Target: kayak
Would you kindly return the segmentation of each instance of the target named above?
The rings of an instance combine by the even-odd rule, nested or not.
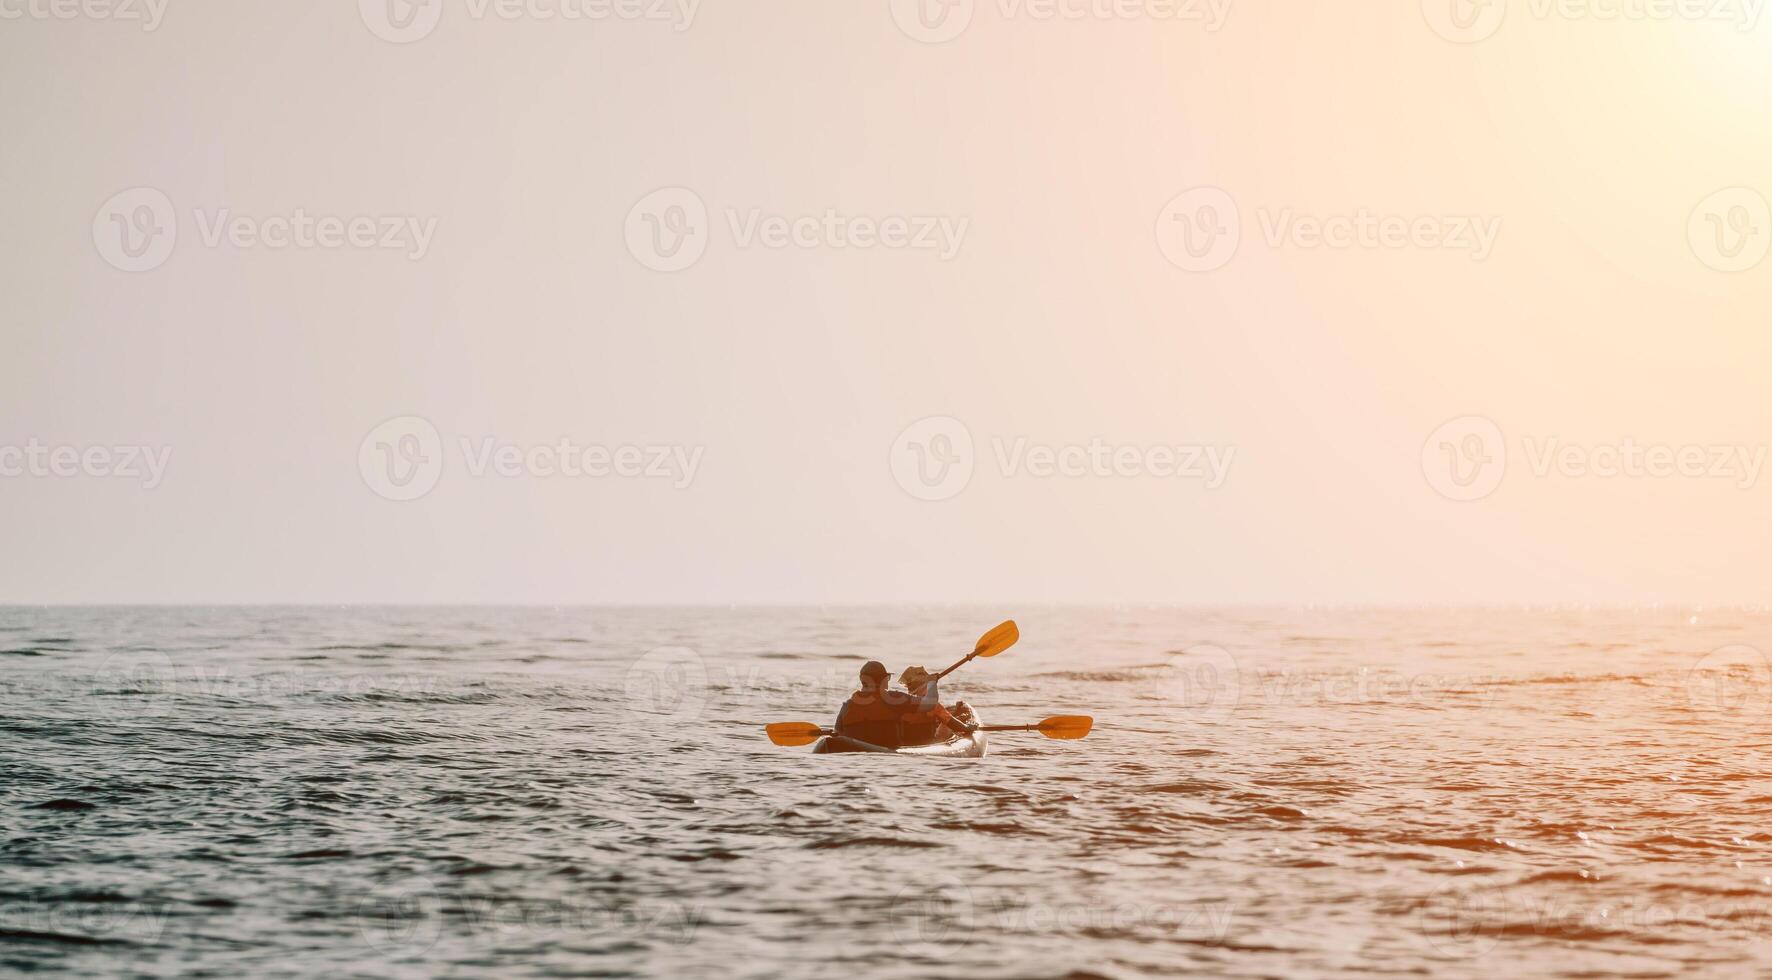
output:
[[[987,744],[986,733],[981,730],[968,734],[961,734],[946,741],[927,745],[898,748],[886,747],[839,735],[831,735],[820,740],[813,749],[813,754],[834,754],[855,752],[927,757],[956,758],[980,758],[986,754]],[[983,725],[975,711],[965,719]]]

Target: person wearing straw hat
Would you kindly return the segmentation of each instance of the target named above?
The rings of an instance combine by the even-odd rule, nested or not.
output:
[[[972,709],[963,702],[956,702],[955,712],[951,712],[941,704],[938,691],[938,678],[921,666],[906,667],[900,676],[900,682],[911,697],[913,703],[900,722],[900,738],[903,745],[920,745],[944,741],[958,733],[975,729],[976,723],[969,721]]]

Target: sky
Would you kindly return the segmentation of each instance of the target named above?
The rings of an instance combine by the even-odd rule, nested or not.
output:
[[[1760,603],[1769,597],[1771,533],[1772,33],[1762,2],[1415,0],[1310,5],[1221,0],[888,0],[727,4],[689,0],[372,0],[282,4],[189,0],[0,0],[0,450],[0,603],[820,603],[973,602],[1300,603]]]

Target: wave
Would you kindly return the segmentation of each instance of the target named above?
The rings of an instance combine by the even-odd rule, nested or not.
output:
[[[1471,837],[1425,837],[1405,836],[1396,839],[1397,843],[1418,846],[1437,847],[1478,852],[1512,852],[1520,850],[1519,843],[1501,838]]]
[[[1029,676],[1079,682],[1115,683],[1146,680],[1152,677],[1154,671],[1164,671],[1172,668],[1168,662],[1160,662],[1099,671],[1077,670],[1053,671],[1036,673]]]
[[[1492,678],[1472,677],[1470,683],[1474,686],[1497,688],[1544,686],[1571,686],[1594,685],[1606,683],[1626,683],[1644,685],[1654,683],[1648,675],[1634,674],[1603,673],[1593,674],[1561,673],[1517,678]]]
[[[75,812],[96,809],[96,804],[80,800],[64,798],[60,798],[33,805],[28,809],[64,812]]]
[[[0,940],[18,942],[41,943],[76,946],[119,946],[136,945],[132,942],[115,938],[78,935],[58,932],[0,927]]]
[[[872,836],[858,836],[854,837],[830,838],[812,842],[806,845],[807,850],[833,850],[857,847],[874,847],[904,849],[932,849],[947,846],[940,843],[907,838]]]

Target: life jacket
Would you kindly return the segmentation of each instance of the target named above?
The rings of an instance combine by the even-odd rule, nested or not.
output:
[[[901,740],[900,721],[911,707],[901,696],[889,691],[881,692],[855,691],[841,710],[838,734],[883,747],[895,748],[908,743]]]
[[[956,728],[960,725],[940,702],[926,701],[920,704],[913,702],[900,720],[899,731],[903,746],[913,746],[930,744],[936,741],[939,727],[944,723]]]

